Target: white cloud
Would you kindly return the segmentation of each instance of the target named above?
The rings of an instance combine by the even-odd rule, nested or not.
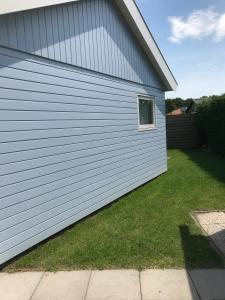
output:
[[[215,40],[218,41],[222,41],[225,37],[225,14],[221,15],[218,21],[218,22],[215,34]]]
[[[168,20],[171,25],[172,34],[169,38],[170,41],[174,43],[181,43],[182,40],[188,38],[197,39],[201,39],[208,36],[212,36],[214,41],[222,41],[225,37],[225,14],[220,14],[212,7],[208,7],[210,8],[199,10],[194,10],[186,19],[186,20],[182,17],[173,16],[168,18]]]

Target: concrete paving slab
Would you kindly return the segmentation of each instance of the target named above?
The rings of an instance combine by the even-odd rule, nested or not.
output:
[[[211,236],[212,235],[218,234],[224,230],[225,229],[225,225],[221,224],[218,224],[206,225],[205,224],[201,226],[207,234],[207,235]]]
[[[223,212],[217,212],[214,211],[210,212],[202,212],[196,213],[196,216],[200,224],[205,225],[220,224],[224,224],[225,222],[225,213]]]
[[[169,269],[165,270],[148,270],[141,272],[141,281],[142,299],[145,300],[198,300],[199,298],[191,281],[188,275],[185,270],[178,270]]]
[[[85,296],[91,272],[89,271],[73,271],[71,272],[45,273],[41,282],[34,294],[31,300],[83,300]]]
[[[189,273],[201,299],[206,300],[224,300],[225,298],[225,270],[213,269],[211,270],[195,270],[189,271]]]
[[[35,289],[39,283],[43,275],[43,272],[29,272],[25,273],[15,273],[11,274],[5,273],[0,273],[0,299],[3,300],[29,300]]]
[[[201,227],[204,231],[206,233],[223,255],[225,258],[225,213],[223,212],[209,212],[205,213],[196,213],[196,217]]]
[[[86,299],[89,300],[141,300],[140,287],[139,276],[139,272],[132,270],[113,270],[107,271],[93,271],[91,277],[88,290]]]

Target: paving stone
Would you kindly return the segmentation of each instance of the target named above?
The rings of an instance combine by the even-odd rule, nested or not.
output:
[[[225,270],[213,269],[211,270],[195,270],[189,271],[189,273],[198,292],[198,293],[203,300],[224,300],[225,298]]]
[[[225,256],[225,213],[223,212],[211,212],[207,213],[200,213],[196,215],[197,218],[201,226],[201,227],[204,231],[214,243],[224,256]]]
[[[211,236],[212,235],[222,232],[225,228],[225,225],[221,224],[214,224],[208,225],[204,224],[203,226],[202,224],[202,227],[207,234]]]
[[[10,274],[4,273],[0,273],[0,299],[3,300],[29,300],[31,296],[41,279],[44,273],[40,272],[28,272],[26,273],[16,273]]]
[[[91,277],[88,290],[86,299],[89,300],[141,300],[139,274],[137,271],[131,270],[113,270],[107,271],[93,271]]]
[[[87,289],[88,283],[90,276],[90,271],[75,271],[73,272],[65,272],[49,273],[45,273],[45,274],[40,284],[34,294],[31,300],[83,300]]]
[[[198,221],[202,226],[204,224],[209,225],[210,223],[210,221],[208,217],[208,214],[202,213],[196,213],[196,214],[195,216]]]
[[[207,224],[205,225],[218,224],[225,224],[225,213],[223,212],[207,212],[205,213],[197,213],[196,216],[200,224],[202,225]]]
[[[185,270],[175,270],[169,269],[171,270],[146,270],[141,273],[141,281],[142,299],[145,300],[197,300],[199,299],[196,292],[194,287],[188,275]]]
[[[225,240],[223,239],[224,240],[217,239],[219,240],[215,240],[215,243],[217,247],[220,251],[220,252],[225,258]]]
[[[211,236],[211,238],[216,240],[217,241],[223,241],[225,244],[225,229],[222,230],[224,231],[221,231]]]

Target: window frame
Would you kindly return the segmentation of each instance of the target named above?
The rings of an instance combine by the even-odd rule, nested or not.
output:
[[[138,116],[138,130],[141,131],[146,131],[155,130],[157,128],[156,119],[156,111],[155,98],[154,96],[146,95],[138,95],[137,98]],[[153,104],[153,124],[146,124],[144,125],[140,124],[140,113],[139,104],[140,100],[142,100],[151,101]]]

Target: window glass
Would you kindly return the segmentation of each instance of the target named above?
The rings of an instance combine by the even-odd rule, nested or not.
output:
[[[150,98],[144,97],[139,97],[139,125],[140,129],[148,129],[155,127],[155,114],[154,99],[149,97]]]

